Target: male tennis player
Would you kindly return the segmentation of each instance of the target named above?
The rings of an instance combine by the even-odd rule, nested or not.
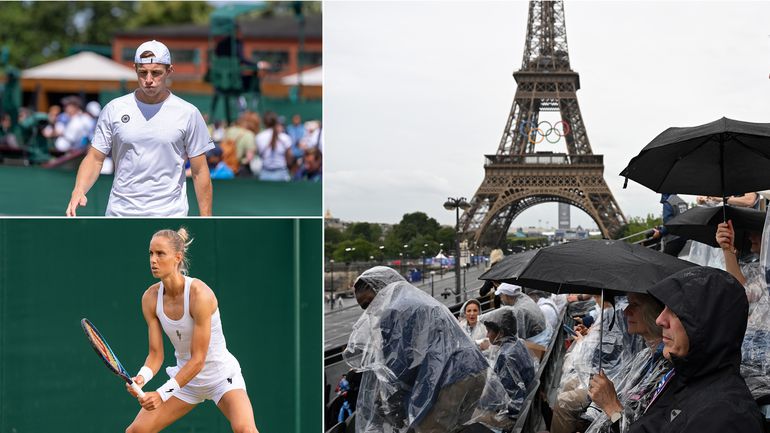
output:
[[[238,361],[227,349],[216,297],[211,289],[202,281],[188,277],[186,251],[189,244],[187,231],[183,228],[178,231],[164,230],[155,233],[150,243],[149,255],[152,276],[161,280],[147,289],[142,297],[142,310],[149,329],[149,352],[144,365],[133,379],[140,387],[144,386],[162,366],[164,353],[162,332],[166,334],[174,347],[177,365],[166,369],[169,379],[155,391],[147,392],[139,401],[142,407],[131,425],[126,429],[127,433],[155,433],[170,425],[205,400],[213,400],[228,420],[234,433],[258,433],[251,405]],[[137,398],[136,392],[128,385],[128,392]]]
[[[200,215],[210,217],[212,210],[212,187],[205,153],[214,147],[205,122],[197,108],[172,94],[167,87],[166,81],[174,70],[168,48],[160,42],[153,40],[141,44],[136,51],[134,60],[138,79],[138,89],[131,93],[115,99],[106,105],[99,116],[93,140],[86,156],[81,164],[66,212],[66,216],[76,216],[76,208],[87,204],[86,194],[97,180],[105,158],[111,154],[115,165],[115,174],[106,212],[106,216],[186,216],[188,211],[185,172],[185,161],[189,159]]]

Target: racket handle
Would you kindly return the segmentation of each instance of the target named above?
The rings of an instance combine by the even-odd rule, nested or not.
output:
[[[138,395],[138,397],[142,398],[146,395],[145,394],[142,390],[135,382],[131,382],[131,385],[130,385],[135,391]]]

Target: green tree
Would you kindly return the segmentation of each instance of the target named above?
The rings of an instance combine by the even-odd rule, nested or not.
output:
[[[428,217],[424,212],[412,212],[404,215],[399,223],[395,225],[388,236],[393,236],[397,243],[406,244],[419,235],[422,235],[434,239],[436,234],[441,225],[433,218]]]
[[[454,245],[456,233],[454,227],[441,227],[436,234],[436,241],[441,244],[443,244],[443,251],[454,251]]]
[[[633,217],[629,219],[627,224],[623,228],[618,238],[622,238],[648,230],[662,224],[662,219],[651,214],[648,214],[646,218],[638,217]],[[639,235],[640,239],[643,235]],[[631,239],[635,241],[639,239]]]
[[[136,13],[129,17],[124,28],[130,29],[147,26],[160,26],[174,24],[182,24],[191,23],[201,25],[207,25],[209,22],[209,15],[213,11],[213,7],[208,2],[198,1],[171,1],[167,2],[145,1],[140,1],[136,9]]]
[[[324,253],[326,258],[333,258],[333,252],[337,247],[339,243],[347,239],[344,233],[340,230],[336,228],[324,227]]]
[[[377,247],[362,238],[352,240],[347,240],[342,242],[337,245],[332,254],[332,256],[336,262],[343,263],[349,263],[365,261],[369,261],[371,256],[375,256]]]
[[[348,239],[354,239],[361,238],[373,243],[378,243],[382,235],[382,230],[379,224],[364,222],[357,222],[359,223],[354,223],[348,226],[345,233]]]

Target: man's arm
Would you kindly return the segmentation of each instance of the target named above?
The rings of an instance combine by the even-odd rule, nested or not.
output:
[[[212,204],[213,190],[211,182],[209,169],[207,163],[205,153],[200,155],[190,158],[191,171],[199,209],[200,216],[212,216]]]
[[[106,155],[93,147],[89,147],[86,157],[82,161],[78,171],[74,188],[72,192],[70,201],[66,210],[66,216],[76,216],[76,210],[78,206],[84,206],[88,203],[86,195],[98,178]]]

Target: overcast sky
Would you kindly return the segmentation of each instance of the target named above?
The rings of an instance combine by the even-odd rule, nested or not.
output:
[[[528,11],[527,2],[324,2],[324,57],[325,207],[342,220],[397,223],[405,212],[423,211],[443,224],[454,224],[454,214],[441,206],[448,196],[472,197],[483,179],[483,155],[496,153],[517,87],[511,73],[521,67]],[[657,194],[631,181],[624,191],[619,171],[654,137],[669,126],[693,126],[725,117],[754,122],[770,122],[770,2],[607,2],[586,1],[565,3],[567,34],[572,69],[581,75],[578,99],[593,153],[604,155],[605,179],[627,218],[661,213]],[[532,207],[513,221],[512,227],[557,224],[556,203]],[[573,225],[596,226],[584,212],[572,207]],[[567,151],[563,143],[537,150]]]

